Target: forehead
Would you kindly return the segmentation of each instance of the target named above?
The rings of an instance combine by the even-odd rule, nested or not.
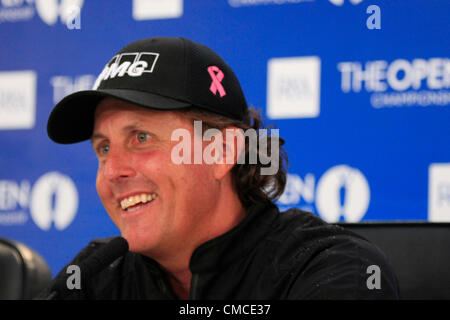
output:
[[[174,125],[180,126],[181,125],[184,127],[189,122],[178,113],[171,111],[165,111],[155,110],[137,106],[114,98],[104,98],[98,105],[95,112],[94,132],[97,130],[101,129],[102,125],[108,122],[114,121],[116,125],[127,125],[131,122],[137,122],[145,124],[149,124],[153,127],[170,127]]]

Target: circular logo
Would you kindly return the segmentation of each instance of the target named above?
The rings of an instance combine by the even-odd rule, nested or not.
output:
[[[70,18],[74,8],[81,8],[83,4],[84,0],[64,0],[60,1],[56,0],[36,0],[36,8],[39,15],[43,21],[49,25],[54,25],[57,21],[59,16],[61,17],[61,21],[66,24],[68,19]]]
[[[363,174],[357,169],[344,165],[339,165],[329,169],[321,178],[317,185],[316,194],[316,207],[321,217],[328,222],[338,222],[342,215],[345,221],[350,222],[357,222],[361,220],[368,208],[370,200],[370,189],[367,181]]]
[[[75,217],[78,207],[78,193],[75,185],[70,177],[56,172],[49,172],[40,177],[36,182],[33,187],[31,195],[30,212],[32,218],[38,227],[44,230],[49,230],[53,222],[57,230],[62,230],[68,227]]]

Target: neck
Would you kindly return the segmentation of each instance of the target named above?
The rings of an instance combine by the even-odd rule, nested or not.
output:
[[[172,273],[168,273],[168,279],[176,296],[181,300],[188,300],[190,297],[190,288],[191,284],[192,274],[189,270],[184,270],[186,271],[176,273],[176,274]]]
[[[184,300],[190,299],[189,298],[192,274],[189,268],[189,263],[192,252],[186,249],[182,249],[177,255],[170,256],[165,259],[161,257],[155,259],[158,263],[166,275],[169,282],[174,292],[179,299]]]
[[[195,239],[186,242],[183,246],[178,248],[170,253],[157,257],[153,257],[160,265],[167,275],[170,283],[175,293],[180,300],[189,299],[192,275],[189,266],[192,255],[196,248],[207,241],[216,238],[234,227],[242,220],[246,213],[236,193],[231,190],[224,190],[217,202],[215,207],[209,214],[203,223],[199,222],[199,226],[196,230],[192,230],[192,234],[196,235]]]

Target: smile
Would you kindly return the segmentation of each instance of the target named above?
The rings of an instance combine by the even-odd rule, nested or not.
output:
[[[127,210],[128,211],[132,209],[131,207],[133,207],[141,203],[145,204],[146,203],[153,201],[157,196],[156,192],[151,194],[142,193],[142,194],[131,196],[127,198],[120,201],[120,205],[123,210]]]

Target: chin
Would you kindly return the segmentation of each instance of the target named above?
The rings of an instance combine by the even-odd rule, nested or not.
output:
[[[151,250],[153,246],[148,242],[150,242],[148,238],[143,239],[134,233],[128,234],[130,233],[122,233],[122,237],[126,239],[128,243],[129,247],[129,251],[142,254],[151,251]]]

